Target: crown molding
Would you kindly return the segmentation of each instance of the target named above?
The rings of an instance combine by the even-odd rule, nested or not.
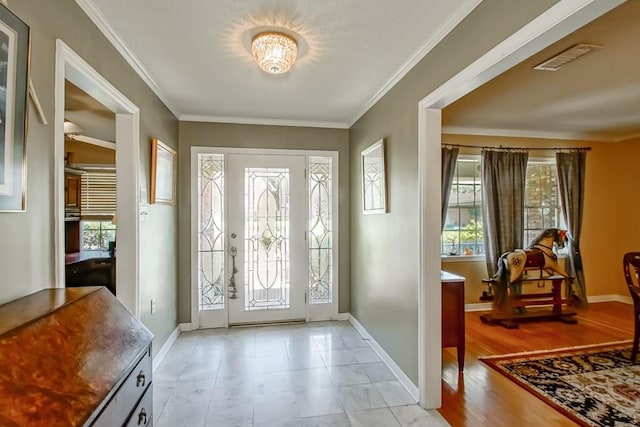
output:
[[[409,58],[400,68],[374,95],[351,121],[349,127],[353,126],[356,122],[388,92],[435,47],[468,15],[483,1],[481,0],[468,0],[455,10],[434,32],[430,38],[426,40],[424,44],[409,57]]]
[[[95,6],[91,0],[74,0],[78,5],[132,68],[173,114],[178,118],[180,114],[140,61],[109,24],[100,10]]]
[[[640,133],[636,133],[634,134],[626,135],[626,136],[615,139],[614,142],[623,142],[634,139],[639,138],[640,138]]]
[[[558,132],[531,130],[497,129],[493,128],[460,127],[451,126],[443,126],[442,130],[442,134],[461,135],[492,136],[501,137],[532,138],[562,140],[571,140],[601,142],[618,142],[633,138],[633,136],[620,138],[612,135],[594,135],[587,132]]]
[[[197,115],[186,114],[179,116],[179,120],[185,122],[206,122],[217,123],[240,124],[257,125],[280,126],[302,127],[323,128],[349,129],[349,124],[345,122],[336,122],[314,121],[280,119],[260,118],[233,117]]]

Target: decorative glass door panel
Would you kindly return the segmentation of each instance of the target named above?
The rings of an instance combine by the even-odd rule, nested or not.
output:
[[[198,170],[197,180],[197,269],[199,326],[204,327],[222,326],[226,323],[225,314],[225,279],[226,273],[225,262],[224,205],[224,156],[220,154],[201,154],[197,156],[196,166]]]
[[[332,163],[330,157],[314,157],[309,158],[309,249],[310,253],[309,262],[309,274],[310,304],[330,304],[332,300],[333,265],[332,228]]]
[[[229,254],[235,254],[230,271],[236,268],[233,281],[237,295],[230,288],[231,296],[229,302],[229,323],[247,323],[302,319],[306,318],[305,292],[308,286],[308,278],[306,273],[307,251],[305,243],[306,193],[304,173],[305,160],[304,156],[260,155],[234,155],[228,155],[229,187],[228,238]]]
[[[289,264],[289,218],[290,210],[289,187],[290,175],[288,169],[251,167],[245,169],[245,284],[245,310],[286,309],[290,308],[290,280],[288,268]]]

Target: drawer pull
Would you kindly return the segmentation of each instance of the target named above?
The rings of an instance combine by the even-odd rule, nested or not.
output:
[[[143,371],[140,371],[140,372],[137,377],[137,387],[144,387],[146,383],[146,379],[145,375]]]
[[[138,416],[138,425],[146,425],[147,423],[147,416],[146,412],[144,408],[142,408]]]

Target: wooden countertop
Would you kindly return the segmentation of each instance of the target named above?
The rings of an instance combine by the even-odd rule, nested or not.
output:
[[[106,259],[111,258],[108,251],[82,251],[78,252],[65,254],[65,265],[68,265],[87,260],[92,259]]]
[[[441,271],[441,282],[444,283],[454,282],[465,281],[466,279],[465,277],[461,276],[451,273],[445,271]]]
[[[103,287],[82,287],[84,288],[47,289],[0,306],[0,409],[0,426],[44,426],[49,427],[66,426],[82,426],[90,423],[123,379],[123,374],[129,371],[149,346],[154,335]]]

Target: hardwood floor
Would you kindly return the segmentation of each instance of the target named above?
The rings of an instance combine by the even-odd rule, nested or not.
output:
[[[519,329],[509,330],[501,326],[491,326],[482,324],[479,317],[482,312],[466,312],[466,345],[465,372],[458,376],[455,348],[443,350],[443,379],[442,383],[443,403],[439,411],[452,426],[522,427],[527,426],[575,426],[576,424],[477,359],[482,356],[577,346],[633,339],[633,306],[616,302],[590,304],[588,309],[580,310],[577,317],[578,324],[570,325],[555,321],[543,321],[522,323]]]

